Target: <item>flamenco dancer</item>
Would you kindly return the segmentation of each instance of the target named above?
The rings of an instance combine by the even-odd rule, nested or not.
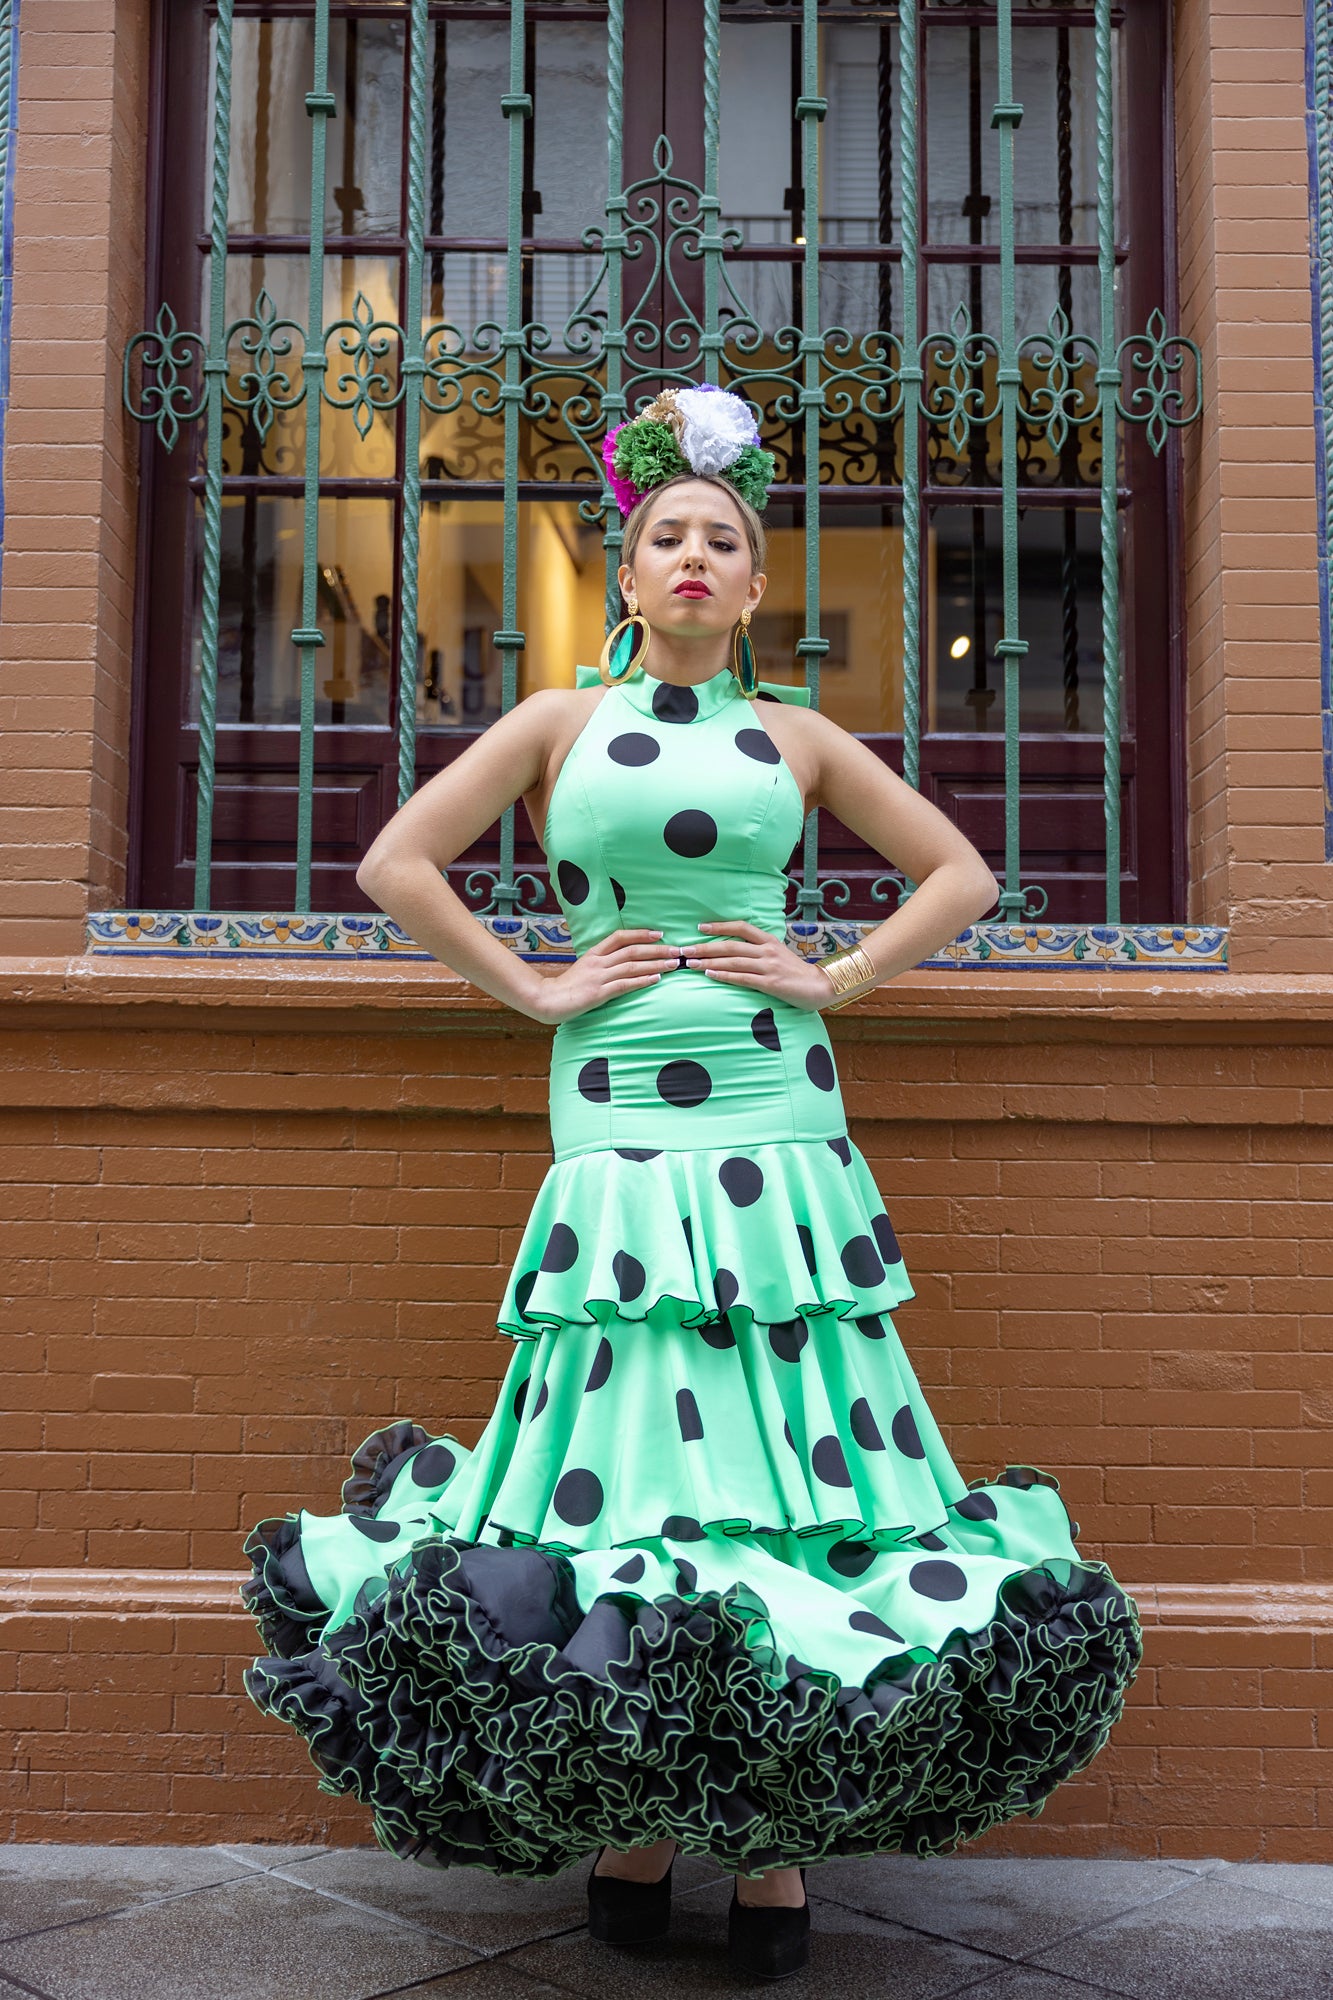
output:
[[[411,798],[377,837],[357,873],[368,894],[440,961],[532,1020],[554,1026],[549,1095],[554,1162],[537,1194],[497,1316],[514,1349],[492,1414],[474,1448],[407,1420],[390,1423],[356,1451],[339,1516],[300,1512],[254,1528],[245,1596],[268,1652],[245,1677],[252,1700],[302,1733],[325,1788],[367,1804],[379,1843],[403,1858],[541,1879],[598,1850],[587,1884],[592,1935],[626,1945],[666,1932],[675,1853],[710,1857],[734,1875],[728,1949],[738,1973],[779,1978],[808,1961],[804,1867],[831,1857],[943,1853],[1043,1801],[1103,1747],[1142,1657],[1137,1608],[1104,1564],[1082,1558],[1054,1476],[1020,1464],[969,1484],[952,1461],[889,1315],[915,1292],[870,1168],[849,1135],[824,1016],[927,957],[993,904],[996,883],[981,857],[948,819],[792,688],[760,683],[746,627],[765,590],[762,508],[773,465],[740,398],[705,386],[671,390],[608,436],[603,453],[626,522],[619,580],[629,614],[573,688],[532,693]],[[815,964],[785,944],[785,869],[810,809],[824,806],[920,886],[858,946]],[[555,976],[520,959],[476,922],[443,873],[521,795],[579,955]]]

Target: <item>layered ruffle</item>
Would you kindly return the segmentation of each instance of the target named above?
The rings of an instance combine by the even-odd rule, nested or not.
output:
[[[589,1152],[560,1160],[549,1170],[535,1199],[498,1315],[499,1327],[519,1339],[545,1329],[620,1320],[692,1326],[735,1313],[772,1325],[823,1312],[855,1317],[883,1314],[915,1296],[893,1227],[868,1164],[852,1141],[837,1138],[818,1142],[774,1142],[745,1147],[676,1151],[624,1147]]]
[[[302,1733],[327,1791],[352,1794],[372,1810],[377,1840],[398,1855],[440,1865],[475,1864],[505,1875],[547,1878],[607,1841],[624,1845],[669,1836],[726,1867],[755,1869],[890,1851],[942,1854],[1020,1812],[1035,1815],[1054,1788],[1089,1762],[1105,1742],[1142,1653],[1134,1607],[1104,1567],[1055,1558],[1003,1577],[989,1619],[931,1649],[880,1626],[876,1664],[851,1686],[776,1646],[770,1606],[746,1583],[644,1594],[641,1585],[613,1584],[585,1605],[571,1558],[557,1552],[430,1536],[361,1590],[349,1618],[310,1652],[256,1663],[245,1678],[252,1700]],[[270,1630],[282,1608],[263,1604],[275,1572],[267,1568],[250,1601]],[[908,1564],[904,1552],[877,1561]]]
[[[966,1486],[949,1459],[889,1321],[857,1328],[821,1314],[793,1334],[748,1320],[684,1327],[646,1337],[641,1324],[577,1327],[517,1343],[491,1422],[474,1450],[405,1422],[374,1434],[355,1455],[340,1514],[263,1522],[246,1544],[255,1572],[243,1592],[274,1658],[254,1665],[245,1684],[256,1704],[300,1730],[329,1790],[350,1792],[373,1809],[377,1838],[400,1855],[547,1876],[599,1845],[671,1837],[727,1866],[756,1868],[892,1850],[943,1853],[1018,1812],[1032,1812],[1105,1742],[1141,1656],[1136,1608],[1103,1565],[1080,1561],[1056,1479],[1030,1466]],[[689,1364],[691,1408],[671,1396],[672,1371]],[[764,1478],[765,1438],[783,1442]],[[726,1436],[703,1447],[715,1412]],[[859,1411],[844,1453],[838,1427]]]

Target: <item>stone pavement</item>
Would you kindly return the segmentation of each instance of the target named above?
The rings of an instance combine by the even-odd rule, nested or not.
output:
[[[0,2000],[416,2000],[682,2000],[769,1989],[733,1979],[724,1956],[730,1880],[708,1862],[677,1860],[672,1935],[665,1946],[622,1951],[586,1936],[585,1861],[547,1884],[512,1882],[470,1868],[438,1872],[371,1849],[0,1846]],[[943,1858],[929,1861],[893,1856],[808,1869],[814,1929],[810,1967],[782,1983],[782,1991],[827,2000],[1097,2000],[1317,2000],[1333,1991],[1333,1865]]]

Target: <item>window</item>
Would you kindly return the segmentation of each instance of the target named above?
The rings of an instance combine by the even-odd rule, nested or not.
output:
[[[754,632],[766,678],[815,680],[821,706],[953,815],[1014,891],[1004,915],[1161,922],[1184,914],[1171,431],[1189,416],[1185,345],[1163,335],[1171,298],[1163,151],[1166,9],[1150,0],[1122,15],[1049,0],[1008,7],[635,0],[632,6],[427,4],[427,0],[235,0],[227,63],[215,5],[161,0],[152,307],[166,306],[127,357],[127,399],[146,424],[142,612],[145,702],[137,901],[165,908],[364,910],[356,862],[410,785],[426,780],[512,700],[596,657],[609,603],[597,447],[617,384],[638,404],[670,373],[715,373],[754,401],[778,460],[768,592]],[[879,918],[895,889],[881,862],[824,812],[793,863],[798,913]],[[540,903],[544,866],[521,807],[453,872],[499,878],[499,910]],[[1097,373],[1104,279],[1114,287],[1114,342],[1123,366],[1116,464],[1104,482]],[[211,135],[220,91],[230,99],[225,284],[212,299]],[[1099,13],[1120,115],[1112,161],[1097,135]],[[1008,100],[1022,104],[1009,197],[1005,180],[1001,17],[1009,22]],[[605,253],[609,118],[629,199]],[[608,35],[624,11],[623,127],[608,112]],[[215,375],[220,484],[208,480],[209,343],[226,359]],[[1114,163],[1114,255],[1099,257],[1099,185]],[[322,229],[310,225],[317,122],[324,125]],[[415,616],[405,621],[404,541],[418,544]],[[1005,295],[1013,282],[1012,406],[1006,414]],[[1118,626],[1108,734],[1104,640]],[[1119,799],[1108,897],[1107,787]],[[704,67],[716,46],[716,144]]]

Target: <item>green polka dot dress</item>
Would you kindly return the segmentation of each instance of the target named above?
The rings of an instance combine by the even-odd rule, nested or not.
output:
[[[474,1448],[403,1419],[359,1448],[338,1515],[300,1512],[253,1529],[246,1596],[268,1652],[245,1676],[252,1700],[302,1733],[327,1791],[351,1793],[370,1809],[379,1842],[405,1858],[546,1878],[606,1842],[627,1847],[667,1836],[729,1868],[763,1869],[845,1855],[942,1853],[1043,1801],[1103,1747],[1142,1655],[1136,1606],[1103,1564],[1080,1557],[1056,1478],[1019,1464],[969,1486],[950,1457],[890,1315],[914,1295],[899,1242],[867,1163],[850,1138],[824,1018],[682,965],[652,986],[618,996],[555,1030],[550,1095],[554,1162],[535,1200],[497,1316],[514,1349],[494,1410]],[[786,867],[802,830],[802,797],[763,722],[763,701],[805,695],[768,687],[750,704],[727,670],[691,689],[638,675],[599,702],[559,772],[545,828],[553,881],[579,951],[623,926],[652,926],[683,949],[708,919],[741,918],[783,937]]]

